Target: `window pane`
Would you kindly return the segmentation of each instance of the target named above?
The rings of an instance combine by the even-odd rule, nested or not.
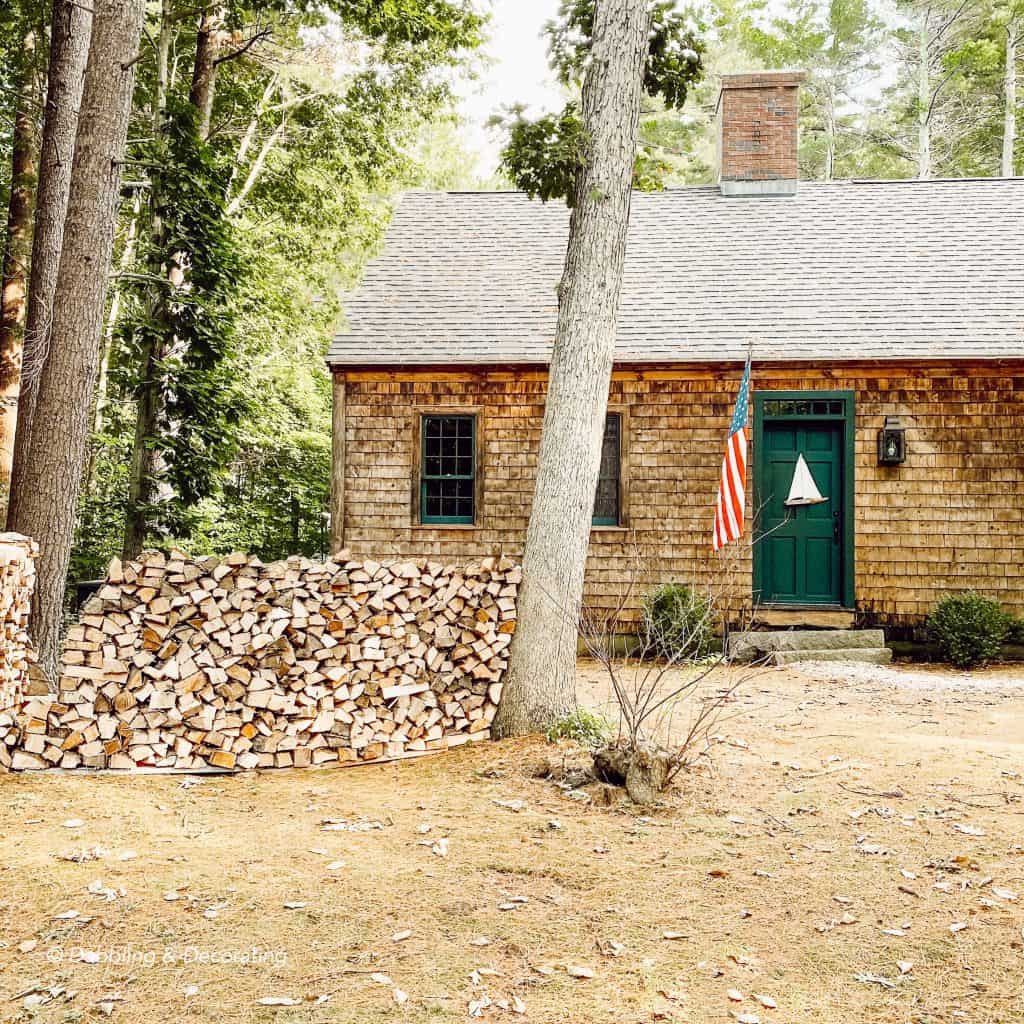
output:
[[[596,490],[592,522],[597,525],[618,525],[620,518],[619,498],[621,467],[621,414],[609,413],[606,418],[598,482]]]
[[[475,511],[475,455],[475,422],[473,416],[424,416],[422,429],[423,445],[421,472],[421,520],[429,522],[473,523]]]

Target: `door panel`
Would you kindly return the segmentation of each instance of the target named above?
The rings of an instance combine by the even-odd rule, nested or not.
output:
[[[843,504],[843,477],[842,424],[834,422],[783,423],[777,424],[768,421],[763,428],[763,452],[755,454],[755,472],[761,473],[759,492],[762,507],[758,531],[762,536],[756,557],[762,561],[762,602],[840,604],[842,600]],[[819,504],[787,509],[785,504],[800,453],[804,458],[820,492],[828,500]]]

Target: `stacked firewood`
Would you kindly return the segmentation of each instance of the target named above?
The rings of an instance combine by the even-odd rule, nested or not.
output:
[[[180,553],[146,552],[138,562],[112,562],[106,580],[67,634],[60,690],[53,700],[34,699],[23,709],[23,736],[14,767],[223,769],[344,764],[420,754],[487,737],[500,695],[507,654],[516,624],[516,597],[521,570],[508,559],[489,558],[462,568],[433,563],[353,561],[344,552],[326,564],[298,558],[267,565],[246,554],[194,559]]]
[[[28,680],[29,668],[36,658],[28,634],[31,599],[35,583],[35,559],[39,550],[35,542],[18,534],[4,533],[0,535],[0,770],[11,765],[11,750],[18,738],[14,709],[22,700]]]

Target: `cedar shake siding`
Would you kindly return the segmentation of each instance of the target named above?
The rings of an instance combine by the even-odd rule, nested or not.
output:
[[[1024,361],[838,364],[824,368],[810,364],[759,365],[755,358],[752,391],[852,391],[855,397],[854,516],[854,603],[860,620],[900,627],[917,626],[942,594],[973,588],[1022,615],[1024,605]],[[496,553],[521,554],[531,502],[545,394],[545,371],[540,367],[393,369],[354,366],[336,370],[336,394],[341,392],[344,415],[338,419],[334,539],[360,557],[411,557],[458,561]],[[611,609],[630,580],[634,548],[638,548],[656,580],[705,581],[716,569],[709,543],[723,448],[741,370],[735,363],[640,368],[618,365],[610,391],[610,411],[621,413],[622,440],[621,525],[594,527],[587,569],[586,604]],[[473,524],[423,525],[419,522],[421,416],[434,410],[476,416],[476,518]],[[887,415],[899,416],[907,432],[907,459],[899,466],[878,465],[877,434]],[[735,602],[749,605],[751,598],[750,532],[744,543],[726,549],[737,568]],[[748,517],[753,515],[753,487],[748,483]],[[751,451],[751,478],[758,453]]]

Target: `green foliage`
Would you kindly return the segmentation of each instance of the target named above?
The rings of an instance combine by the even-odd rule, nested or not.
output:
[[[1007,623],[1007,634],[1005,642],[1024,646],[1024,617],[1009,616]]]
[[[560,739],[568,739],[587,749],[596,750],[607,744],[613,733],[611,724],[601,715],[578,706],[573,712],[549,726],[545,735],[548,742],[554,742]]]
[[[559,114],[548,114],[532,120],[524,116],[522,108],[514,108],[505,120],[494,120],[491,124],[506,126],[508,139],[501,155],[501,165],[518,189],[526,192],[532,198],[538,197],[543,201],[559,198],[571,200],[577,174],[582,163],[584,150],[584,133],[578,105],[570,102]]]
[[[501,157],[501,167],[518,189],[546,201],[560,197],[573,206],[575,182],[585,159],[586,140],[578,102],[570,101],[561,112],[528,119],[520,107],[491,122],[508,133]],[[667,0],[649,0],[652,22],[649,54],[644,70],[643,88],[649,98],[669,108],[682,108],[690,90],[703,74],[703,44],[696,21]],[[557,18],[546,25],[552,67],[564,85],[574,90],[579,88],[588,63],[592,43],[594,0],[563,0]],[[661,188],[674,168],[671,162],[648,145],[639,149],[635,162],[634,187],[649,191]],[[655,143],[654,132],[646,135],[647,143]]]
[[[662,98],[669,107],[681,108],[691,86],[701,73],[703,46],[694,17],[678,8],[674,0],[648,0],[651,17],[649,51],[644,70],[643,89],[648,96]],[[562,0],[558,17],[546,26],[551,64],[562,83],[568,86],[579,86],[588,62],[593,37],[594,0]]]
[[[138,249],[114,279],[121,312],[110,350],[110,372],[82,499],[72,578],[97,575],[121,546],[137,400],[144,377],[144,356],[151,348],[162,354],[153,369],[160,393],[160,418],[146,445],[158,452],[158,495],[147,511],[147,546],[177,544],[196,553],[248,549],[267,559],[324,552],[330,480],[330,380],[322,358],[341,317],[340,295],[354,286],[364,261],[378,244],[390,211],[382,197],[430,179],[420,164],[440,158],[420,141],[435,119],[450,119],[452,74],[468,71],[486,22],[471,0],[234,0],[223,5],[225,26],[235,35],[219,56],[210,139],[200,139],[188,94],[198,19],[184,0],[171,0],[173,67],[161,130],[154,132],[155,72],[152,47],[146,47],[139,62],[126,176],[141,196]],[[126,202],[118,237],[123,246],[132,207]],[[157,8],[150,4],[148,35],[158,37]],[[182,283],[169,284],[165,270],[178,265]],[[448,138],[446,175],[458,164]],[[150,213],[163,223],[158,250]]]
[[[644,647],[659,656],[674,661],[686,659],[699,660],[708,656],[713,649],[715,620],[713,605],[709,598],[684,584],[670,583],[658,587],[644,597],[641,613],[641,626]]]
[[[996,601],[973,592],[967,592],[960,594],[948,595],[940,600],[927,620],[929,638],[937,644],[944,658],[959,668],[971,668],[997,657],[1010,628],[1010,619]]]

